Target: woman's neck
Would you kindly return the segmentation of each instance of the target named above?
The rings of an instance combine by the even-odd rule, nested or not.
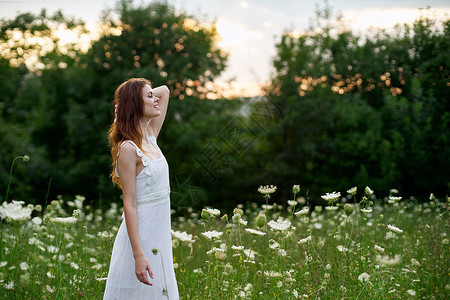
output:
[[[144,120],[140,122],[140,127],[142,135],[142,139],[148,143],[149,142],[147,138],[149,126],[148,127],[150,120]]]

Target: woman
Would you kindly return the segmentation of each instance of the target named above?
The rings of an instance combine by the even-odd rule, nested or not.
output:
[[[170,193],[168,165],[156,141],[165,118],[169,99],[169,91],[166,85],[152,89],[150,82],[145,79],[134,78],[125,82],[118,87],[115,93],[114,103],[116,107],[116,118],[109,132],[109,140],[113,162],[112,181],[123,189],[124,218],[117,234],[113,248],[109,272],[104,295],[104,299],[179,299],[173,264],[170,215]]]

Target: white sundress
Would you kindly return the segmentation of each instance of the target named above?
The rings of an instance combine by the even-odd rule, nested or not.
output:
[[[124,217],[118,232],[113,247],[110,266],[103,300],[110,300],[169,299],[174,300],[179,299],[177,284],[174,271],[173,262],[171,231],[169,171],[167,162],[157,144],[154,136],[147,135],[148,140],[161,152],[161,159],[151,160],[131,141],[124,141],[134,145],[137,155],[141,158],[144,168],[136,177],[136,194],[139,235],[142,249],[149,262],[155,279],[148,278],[153,285],[149,286],[139,281],[135,274],[135,263]],[[155,248],[159,250],[155,256],[151,251]],[[118,177],[117,167],[115,173]]]

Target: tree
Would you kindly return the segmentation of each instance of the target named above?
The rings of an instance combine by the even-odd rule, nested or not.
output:
[[[449,109],[447,80],[449,73],[449,58],[445,55],[449,50],[449,21],[440,22],[422,18],[411,25],[397,25],[394,32],[377,31],[365,37],[355,36],[340,19],[332,20],[330,11],[328,7],[318,11],[316,24],[322,24],[302,34],[284,33],[277,45],[278,54],[274,60],[275,74],[267,93],[285,112],[284,117],[272,124],[266,131],[266,139],[270,144],[262,142],[259,155],[271,159],[268,168],[273,170],[270,175],[286,186],[297,183],[293,178],[301,173],[302,182],[311,188],[316,197],[322,193],[337,189],[343,190],[353,185],[368,185],[385,194],[394,186],[409,195],[426,196],[431,192],[448,193],[449,185],[448,160],[443,157],[450,154],[444,143],[449,137],[448,113]]]
[[[86,53],[76,44],[60,46],[54,34],[54,28],[63,26],[84,33],[83,23],[67,19],[59,13],[49,18],[44,11],[41,15],[23,14],[12,20],[2,21],[2,55],[1,76],[12,76],[6,95],[2,100],[1,113],[4,119],[17,127],[27,144],[23,151],[28,152],[34,165],[28,171],[30,186],[37,187],[32,194],[16,194],[25,198],[43,201],[48,183],[52,177],[51,194],[73,195],[81,193],[92,199],[106,199],[113,200],[118,194],[109,179],[110,160],[106,137],[108,128],[113,118],[112,100],[114,91],[119,84],[130,77],[145,77],[150,79],[154,86],[166,84],[171,88],[173,102],[191,94],[204,99],[211,80],[225,68],[226,55],[215,46],[217,35],[214,25],[202,26],[194,17],[175,12],[173,7],[164,2],[157,2],[138,7],[134,6],[131,1],[123,1],[118,4],[116,21],[111,15],[105,17],[104,30],[100,38],[92,43],[91,47]],[[45,54],[37,42],[28,49],[29,37],[44,37],[51,46]],[[7,42],[15,36],[21,37],[18,41],[22,46],[13,45],[10,50]],[[26,65],[30,56],[27,51],[37,56],[34,64]],[[2,165],[3,170],[9,170],[6,160]],[[12,150],[17,148],[19,144],[8,147]],[[166,136],[160,139],[170,139]]]

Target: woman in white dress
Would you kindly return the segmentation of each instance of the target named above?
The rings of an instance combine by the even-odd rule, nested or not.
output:
[[[179,299],[178,290],[173,265],[170,213],[170,193],[168,164],[156,142],[159,133],[165,119],[169,98],[169,89],[165,86],[153,88],[147,79],[133,78],[120,85],[115,92],[114,103],[116,110],[116,118],[109,132],[109,140],[113,162],[112,181],[120,186],[123,193],[124,217],[114,243],[109,271],[103,299],[123,300],[148,299]]]

